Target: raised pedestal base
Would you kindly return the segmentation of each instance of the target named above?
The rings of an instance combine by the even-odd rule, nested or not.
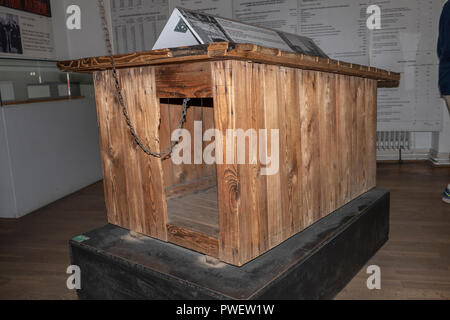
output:
[[[352,278],[388,239],[389,225],[389,192],[374,188],[268,252],[241,267],[207,261],[204,255],[167,243],[144,236],[132,234],[127,230],[110,224],[70,240],[72,263],[81,267],[81,289],[77,292],[81,299],[325,299],[334,297]]]

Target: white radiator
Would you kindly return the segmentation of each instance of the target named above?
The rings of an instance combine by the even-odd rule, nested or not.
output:
[[[405,131],[377,131],[377,140],[376,142],[377,150],[381,151],[384,150],[410,150],[411,146],[411,132]]]

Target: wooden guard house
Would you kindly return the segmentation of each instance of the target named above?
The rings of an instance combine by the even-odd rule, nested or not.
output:
[[[159,152],[169,147],[171,133],[177,126],[181,110],[180,98],[199,98],[191,100],[183,127],[193,133],[195,121],[202,121],[203,129],[216,128],[223,134],[225,147],[225,129],[279,129],[279,170],[273,175],[262,175],[259,157],[256,164],[204,164],[173,164],[170,158],[161,159],[146,155],[136,144],[130,134],[118,102],[109,57],[97,57],[57,63],[62,71],[93,73],[99,126],[105,197],[109,222],[127,229],[203,253],[230,264],[240,266],[264,253],[375,186],[376,182],[376,135],[377,87],[397,87],[401,75],[379,69],[247,44],[221,43],[159,50],[114,56],[125,104],[137,133],[152,151]]]

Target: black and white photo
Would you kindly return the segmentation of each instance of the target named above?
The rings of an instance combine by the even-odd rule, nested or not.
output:
[[[0,52],[5,53],[23,54],[21,34],[19,23],[19,18],[17,15],[6,13],[0,13]]]

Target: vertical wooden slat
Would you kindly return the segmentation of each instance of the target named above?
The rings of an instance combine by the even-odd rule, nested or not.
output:
[[[189,170],[192,174],[192,180],[197,180],[205,176],[203,171],[204,167],[203,162],[203,145],[202,136],[199,136],[199,141],[195,143],[199,144],[195,146],[194,139],[195,139],[194,132],[194,126],[196,121],[201,124],[199,127],[202,133],[203,123],[202,125],[203,115],[203,108],[198,106],[190,108],[192,111],[192,135],[191,133],[192,139],[192,147],[191,152],[192,160],[192,164],[189,168]],[[195,160],[195,148],[197,148],[199,158]],[[200,163],[196,163],[196,161]]]
[[[276,90],[278,93],[277,101],[275,110],[277,114],[275,126],[279,133],[278,151],[279,153],[279,166],[277,174],[270,177],[276,182],[272,190],[268,190],[268,194],[275,190],[277,190],[274,197],[279,197],[277,204],[279,209],[276,210],[274,214],[279,216],[278,222],[278,226],[275,231],[278,236],[272,244],[278,244],[291,235],[291,230],[293,226],[292,213],[292,204],[290,200],[292,197],[291,191],[289,185],[290,184],[289,173],[290,169],[288,153],[290,149],[288,135],[290,135],[286,127],[286,105],[289,93],[287,92],[286,79],[287,81],[286,69],[278,66],[273,67],[273,72],[275,72],[276,86]],[[274,147],[271,143],[271,151]]]
[[[99,131],[100,141],[100,150],[101,154],[104,192],[105,202],[107,210],[107,217],[109,222],[115,224],[121,224],[120,207],[118,200],[115,161],[118,146],[114,145],[110,142],[114,130],[113,119],[116,115],[114,114],[109,106],[115,103],[115,94],[113,90],[114,85],[111,77],[106,77],[107,71],[98,71],[93,74]]]
[[[327,138],[327,114],[329,106],[329,91],[328,80],[325,73],[318,73],[316,76],[316,98],[318,114],[318,118],[317,119],[319,127],[318,135],[319,133],[319,156],[318,160],[319,170],[319,178],[320,182],[319,186],[321,195],[320,200],[320,210],[319,217],[329,210],[329,206],[328,197],[329,191],[332,187],[329,180],[330,178],[329,161],[329,144]]]
[[[170,146],[171,142],[171,138],[170,117],[169,110],[170,106],[167,104],[160,104],[161,119],[160,128],[160,133],[161,149],[166,150]],[[174,184],[173,175],[172,161],[169,155],[162,160],[162,164],[164,177],[165,188]]]
[[[105,201],[107,204],[107,210],[113,210],[112,214],[108,211],[108,219],[112,218],[109,222],[117,224],[126,228],[130,228],[128,209],[128,200],[126,196],[125,168],[123,160],[122,137],[121,130],[117,130],[122,124],[122,117],[121,113],[117,112],[119,106],[117,101],[112,71],[105,71],[101,72],[96,72],[95,81],[95,88],[98,118],[100,125],[100,131],[101,151],[105,185]]]
[[[320,166],[321,208],[321,217],[333,211],[336,207],[339,190],[339,181],[337,180],[338,172],[338,154],[336,134],[336,103],[335,78],[334,74],[322,73],[317,75],[317,85],[318,103],[317,107],[319,111]]]
[[[268,155],[274,155],[272,150],[275,146],[271,144],[271,129],[279,130],[279,137],[283,135],[281,132],[279,116],[279,109],[281,106],[281,88],[279,76],[279,70],[277,66],[266,65],[265,70],[264,82],[265,86],[264,94],[265,96],[264,102],[265,124],[268,134],[267,139]],[[283,238],[282,231],[283,228],[282,219],[283,214],[280,175],[280,170],[275,174],[267,175],[266,179],[267,187],[267,205],[268,223],[269,245],[273,246],[281,242]],[[283,161],[284,155],[280,154],[279,163]],[[278,147],[280,152],[282,148],[279,143]]]
[[[108,171],[111,166],[112,172],[105,175],[105,187],[108,193],[105,197],[107,202],[114,202],[108,208],[118,218],[109,221],[131,230],[137,231],[162,240],[166,240],[166,234],[167,212],[165,199],[162,164],[160,159],[146,155],[143,151],[139,149],[130,134],[117,99],[109,100],[116,95],[111,71],[104,71],[97,74],[96,83],[102,82],[106,87],[96,86],[97,104],[100,123],[104,122],[108,130],[101,130],[103,164]],[[118,75],[122,86],[124,100],[131,120],[143,142],[153,151],[160,152],[158,128],[160,120],[159,100],[156,98],[154,70],[150,67],[136,68],[119,70]],[[103,90],[108,92],[102,95]]]
[[[356,131],[356,169],[357,178],[356,182],[357,186],[354,195],[354,197],[358,196],[365,191],[366,180],[367,160],[366,162],[367,157],[366,120],[366,92],[365,79],[361,78],[355,78],[357,83],[356,119],[357,124]]]
[[[367,156],[367,160],[366,191],[376,186],[376,148],[377,104],[377,84],[376,80],[365,79],[366,83],[366,131]]]
[[[171,134],[177,129],[182,109],[181,105],[169,105],[169,125]],[[183,183],[186,181],[186,177],[185,168],[184,164],[174,165],[171,159],[172,165],[172,184],[175,185]],[[188,115],[186,115],[186,120],[187,122]],[[186,125],[183,126],[186,128]],[[190,115],[190,111],[188,111]]]
[[[338,75],[337,90],[337,117],[338,121],[337,123],[338,137],[337,142],[339,153],[338,152],[339,165],[340,196],[343,204],[347,203],[351,198],[352,192],[352,115],[353,113],[351,105],[349,102],[353,98],[351,90],[350,80],[349,76]]]
[[[220,195],[218,199],[219,227],[219,258],[224,261],[234,264],[239,265],[241,262],[239,254],[240,242],[239,235],[240,231],[239,226],[240,202],[241,193],[240,186],[241,188],[236,164],[225,164],[226,155],[224,154],[223,164],[217,164],[218,195]],[[234,129],[236,120],[235,107],[233,102],[232,77],[231,61],[218,61],[211,64],[213,82],[214,110],[214,118],[215,128],[221,132],[223,136],[223,145],[226,146],[226,129]]]
[[[267,176],[261,174],[262,167],[259,155],[260,146],[258,142],[258,161],[256,165],[252,166],[251,185],[252,212],[254,212],[252,224],[252,239],[254,247],[258,249],[258,253],[264,252],[270,248],[269,244],[268,229],[267,200]],[[264,93],[265,83],[265,65],[259,64],[252,64],[252,70],[247,75],[247,81],[251,83],[251,90],[249,94],[250,100],[249,104],[251,127],[258,131],[258,141],[259,143],[259,130],[265,128],[265,114],[264,109],[265,97]]]
[[[301,148],[299,111],[298,86],[296,74],[296,70],[279,66],[277,88],[280,93],[278,109],[279,117],[279,136],[280,140],[279,147],[280,152],[279,167],[280,184],[282,211],[282,228],[281,230],[283,239],[287,238],[300,228],[301,222],[299,215],[302,201],[299,187],[301,183],[298,169],[301,162]]]
[[[180,176],[181,182],[185,182],[189,181],[196,180],[198,175],[197,171],[197,167],[193,164],[194,158],[194,121],[197,117],[197,107],[189,107],[187,110],[184,123],[182,128],[190,132],[191,141],[190,142],[190,153],[191,151],[190,162],[191,164],[187,163],[183,163],[179,165],[182,169],[182,176]],[[175,130],[178,123],[179,118],[182,109],[180,105],[177,109],[178,109],[176,121],[173,125],[174,126],[172,130]]]
[[[120,124],[115,128],[120,136],[120,141],[122,148],[122,157],[121,161],[124,165],[124,175],[125,187],[124,185],[127,206],[126,210],[123,214],[127,215],[129,219],[129,229],[141,233],[146,233],[145,215],[144,198],[142,185],[144,185],[142,179],[140,169],[139,153],[142,152],[137,145],[129,131],[128,127]],[[123,69],[118,71],[118,75],[120,80],[121,86],[125,92],[123,94],[124,102],[128,110],[131,123],[137,125],[137,113],[143,112],[141,110],[135,111],[134,107],[128,107],[130,104],[134,106],[138,101],[136,95],[129,95],[130,84],[132,77],[136,75],[136,70],[132,69]]]
[[[357,136],[358,130],[358,117],[357,110],[358,104],[356,104],[362,100],[358,95],[358,87],[357,78],[353,77],[349,77],[350,84],[350,88],[349,99],[347,102],[347,110],[351,115],[351,139],[349,142],[351,141],[351,165],[350,169],[351,175],[351,191],[350,198],[347,200],[349,201],[357,196],[359,187],[359,165],[358,144],[358,140]]]
[[[330,163],[331,176],[330,181],[331,185],[330,196],[329,194],[331,204],[329,213],[337,209],[342,205],[341,192],[341,187],[339,177],[340,170],[339,167],[340,162],[338,154],[342,151],[338,149],[338,127],[337,123],[338,119],[337,106],[337,75],[333,74],[328,74],[330,82],[329,83],[329,102],[327,112],[327,139],[329,146],[329,154],[328,158]]]
[[[302,84],[299,89],[302,99],[302,103],[300,107],[301,131],[302,169],[303,211],[304,227],[307,227],[317,220],[320,215],[321,206],[320,201],[320,172],[319,157],[320,153],[319,136],[318,110],[317,106],[316,81],[317,73],[310,71],[303,71],[303,77]]]
[[[239,258],[241,262],[251,260],[258,252],[257,239],[253,238],[254,230],[258,225],[254,225],[255,209],[253,200],[250,194],[253,187],[252,181],[253,165],[249,163],[250,159],[250,138],[246,138],[244,150],[238,148],[237,141],[235,143],[235,152],[245,152],[245,164],[238,164],[237,167],[239,179],[240,192],[239,227]],[[235,128],[245,131],[252,128],[250,100],[250,92],[252,85],[252,80],[248,76],[251,72],[251,64],[239,61],[232,61],[231,65],[233,70],[232,87],[232,92],[235,117]],[[237,153],[234,158],[237,159]]]
[[[206,130],[215,128],[214,127],[214,116],[213,112],[214,112],[213,108],[208,107],[204,107],[202,111],[202,115],[203,133],[204,134]],[[211,165],[204,164],[203,169],[203,175],[206,176],[211,176],[216,174],[216,168],[215,164],[211,164]],[[203,145],[203,149],[212,142],[213,141],[209,142],[204,142]]]
[[[302,150],[301,127],[301,108],[303,101],[303,97],[299,95],[299,88],[303,82],[303,74],[301,70],[293,70],[293,72],[288,83],[290,101],[287,105],[287,109],[286,116],[288,120],[288,129],[291,134],[290,139],[292,145],[294,161],[290,164],[291,171],[290,175],[291,187],[290,187],[292,195],[294,231],[297,232],[305,228],[304,222],[302,216],[305,211],[303,201],[303,192],[302,177],[303,173],[302,168],[303,159]]]

